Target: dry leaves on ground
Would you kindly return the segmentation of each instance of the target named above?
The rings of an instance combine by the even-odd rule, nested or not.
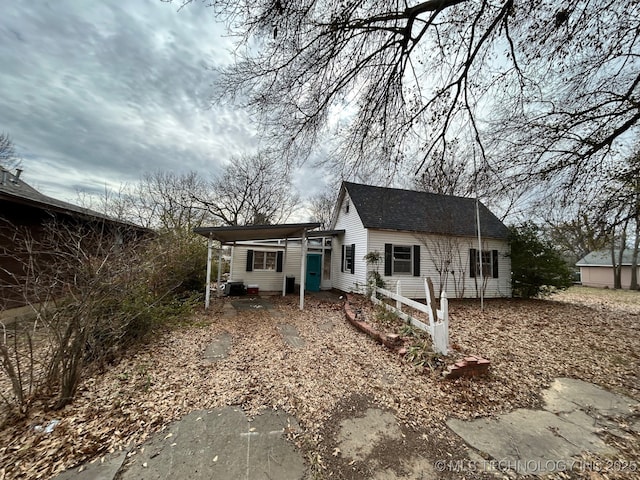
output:
[[[539,407],[541,390],[548,387],[554,377],[564,376],[582,379],[640,400],[639,364],[640,338],[637,313],[601,306],[595,308],[568,302],[535,300],[489,300],[483,313],[476,301],[451,301],[450,306],[450,337],[463,354],[477,354],[492,360],[491,374],[487,378],[447,381],[435,374],[427,374],[357,331],[345,321],[341,304],[309,298],[304,312],[300,312],[295,301],[275,297],[279,315],[260,310],[239,312],[235,318],[222,318],[221,309],[196,315],[189,326],[163,333],[152,343],[136,351],[102,374],[85,379],[74,403],[59,411],[32,410],[28,418],[0,432],[0,462],[7,478],[47,478],[60,471],[123,448],[134,449],[153,433],[193,410],[240,404],[251,417],[268,408],[283,409],[298,419],[304,432],[296,441],[321,472],[342,479],[340,472],[332,470],[336,443],[326,435],[337,408],[353,395],[392,411],[407,428],[440,438],[444,449],[464,449],[464,445],[443,424],[448,417],[467,418],[490,415],[521,407]],[[232,334],[233,342],[229,357],[214,364],[203,361],[204,349],[223,331]],[[277,325],[285,322],[296,327],[307,344],[301,350],[288,347],[278,332]],[[34,425],[45,425],[54,418],[61,421],[50,434],[34,431]],[[327,333],[327,323],[334,325]]]

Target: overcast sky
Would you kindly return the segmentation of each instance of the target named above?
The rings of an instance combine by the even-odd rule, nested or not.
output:
[[[137,182],[144,172],[158,170],[181,172],[194,170],[207,177],[232,155],[251,151],[258,147],[257,129],[246,114],[231,107],[209,107],[214,74],[208,67],[229,63],[231,43],[213,17],[213,11],[198,1],[179,11],[178,5],[163,3],[159,0],[95,0],[13,0],[3,2],[0,18],[0,131],[9,134],[23,159],[24,179],[46,194],[72,202],[77,200],[77,191],[100,192],[106,186],[117,189],[121,184]],[[304,193],[315,192],[312,186],[303,184],[308,175],[299,175],[298,185]]]

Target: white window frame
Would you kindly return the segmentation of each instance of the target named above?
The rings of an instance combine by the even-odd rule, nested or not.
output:
[[[499,278],[499,272],[497,277],[493,277],[494,254],[494,250],[491,249],[485,250],[486,249],[480,250],[475,249],[476,255],[474,260],[475,264],[475,276],[476,278],[480,276],[480,262],[482,262],[482,276],[485,278]],[[499,254],[497,258],[499,259]]]
[[[410,245],[392,244],[392,252],[391,271],[393,276],[399,275],[400,276],[413,276],[413,246]],[[409,254],[409,258],[396,259],[396,248],[403,248],[408,249]],[[402,262],[404,263],[408,262],[409,267],[409,271],[396,271],[396,261]]]
[[[276,271],[277,267],[277,251],[265,250],[254,250],[253,255],[253,271]],[[269,264],[268,259],[271,255],[273,257],[273,261],[272,265]],[[262,255],[262,261],[258,264],[258,257]]]

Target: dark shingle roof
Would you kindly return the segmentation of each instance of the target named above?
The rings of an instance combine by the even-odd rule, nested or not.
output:
[[[459,236],[477,236],[475,199],[469,198],[399,189],[379,187],[347,182],[342,182],[360,216],[365,228],[406,231]],[[479,207],[481,230],[482,236],[502,239],[508,237],[508,228],[481,203]]]
[[[0,167],[0,200],[5,200],[14,203],[33,206],[40,209],[91,219],[95,219],[104,220],[116,224],[125,225],[146,230],[142,227],[128,222],[116,220],[104,214],[47,196],[41,193],[22,180],[21,178]]]

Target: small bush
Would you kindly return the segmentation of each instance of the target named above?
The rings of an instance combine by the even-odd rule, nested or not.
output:
[[[415,366],[422,369],[428,368],[432,372],[443,366],[444,363],[441,356],[433,351],[432,344],[430,339],[423,338],[417,340],[407,348],[407,352],[405,356],[406,360]]]
[[[363,258],[370,268],[367,274],[367,280],[366,295],[371,296],[375,290],[375,288],[386,288],[386,285],[381,274],[379,272],[379,266],[382,259],[380,252],[374,251],[366,254]]]
[[[375,310],[375,318],[376,322],[386,328],[396,326],[399,321],[399,318],[395,312],[385,309],[384,305],[376,305]]]
[[[154,330],[190,313],[201,298],[206,268],[206,248],[203,242],[188,236],[167,235],[122,243],[102,225],[90,228],[86,225],[54,224],[48,225],[38,241],[31,238],[19,243],[14,257],[24,263],[23,296],[37,310],[35,324],[46,341],[40,369],[34,368],[34,354],[30,336],[9,346],[5,341],[0,348],[3,370],[12,381],[12,396],[3,395],[5,402],[24,413],[34,398],[53,398],[52,408],[61,408],[72,400],[86,368],[91,365],[103,366],[115,360],[130,346],[145,341]]]

